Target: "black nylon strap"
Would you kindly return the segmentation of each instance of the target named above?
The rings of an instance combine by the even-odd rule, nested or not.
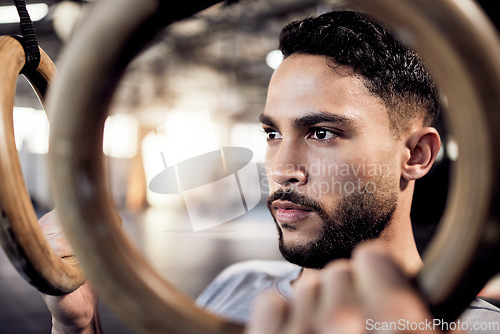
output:
[[[34,71],[38,66],[40,62],[40,53],[38,44],[35,33],[34,27],[26,8],[26,2],[23,0],[14,0],[15,5],[19,14],[21,31],[23,38],[22,43],[25,51],[26,59],[26,63],[22,71],[23,72]]]

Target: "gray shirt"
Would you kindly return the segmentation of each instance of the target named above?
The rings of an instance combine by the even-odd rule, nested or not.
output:
[[[254,260],[235,264],[229,267],[219,274],[197,299],[197,304],[208,311],[242,324],[246,323],[251,316],[252,303],[257,295],[270,290],[274,291],[286,301],[290,300],[292,293],[292,281],[300,275],[301,268],[284,261],[262,261]],[[493,334],[500,334],[500,309],[480,299],[475,299],[459,318],[460,322],[450,323],[449,326],[461,326],[456,329],[467,329],[470,333]]]

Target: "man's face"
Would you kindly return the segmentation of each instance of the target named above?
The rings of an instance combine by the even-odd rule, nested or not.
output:
[[[270,82],[265,110],[261,117],[262,126],[268,135],[266,167],[270,187],[269,208],[275,220],[280,238],[280,250],[286,259],[303,267],[321,268],[332,259],[349,256],[354,246],[362,240],[377,238],[387,226],[396,207],[400,177],[397,152],[398,141],[390,129],[389,117],[382,101],[370,94],[360,79],[352,75],[349,69],[341,67],[334,69],[328,66],[324,56],[306,55],[294,55],[287,58],[275,72]]]

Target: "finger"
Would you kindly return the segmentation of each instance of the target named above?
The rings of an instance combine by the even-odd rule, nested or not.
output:
[[[320,277],[321,285],[319,296],[319,304],[315,324],[315,328],[318,333],[342,333],[347,334],[364,333],[364,321],[363,314],[356,304],[353,288],[353,281],[351,265],[349,261],[345,260],[338,260],[333,262],[325,268]]]
[[[310,328],[314,327],[314,322],[317,306],[317,301],[320,284],[319,275],[312,275],[304,276],[299,279],[294,290],[292,305],[291,304],[290,318],[287,324],[286,329],[283,333],[292,334],[301,334],[310,333]]]
[[[405,290],[411,288],[409,281],[398,267],[394,263],[379,244],[375,243],[363,243],[354,250],[353,255],[353,268],[356,273],[360,273],[356,277],[356,281],[362,284],[359,286],[365,289],[370,288],[376,288],[374,292],[380,292],[384,293],[388,290]],[[366,296],[376,296],[373,293]]]
[[[39,225],[43,233],[49,242],[49,246],[53,249],[55,253],[61,257],[69,257],[74,255],[73,251],[70,245],[59,221],[57,214],[55,210],[53,210],[41,217],[39,221]]]
[[[60,256],[61,258],[73,256],[73,251],[69,243],[64,234],[57,234],[53,237],[49,238],[49,244],[56,254]]]
[[[38,223],[43,232],[46,236],[58,233],[62,231],[62,227],[59,221],[56,213],[55,210],[49,212],[40,218]]]
[[[368,243],[361,246],[354,251],[353,258],[353,267],[355,283],[358,290],[362,298],[362,302],[368,321],[395,322],[401,322],[406,324],[399,328],[399,332],[403,332],[408,328],[404,327],[409,324],[413,325],[431,319],[427,306],[420,297],[408,279],[379,245],[372,243]]]
[[[275,334],[282,333],[281,329],[287,314],[287,304],[284,299],[273,292],[268,292],[257,297],[254,303],[250,320],[248,326],[245,331],[245,334]]]
[[[320,310],[331,313],[332,312],[347,305],[353,305],[354,303],[353,282],[350,262],[346,260],[337,260],[328,265],[324,270],[320,276],[321,286],[321,292],[319,298]]]

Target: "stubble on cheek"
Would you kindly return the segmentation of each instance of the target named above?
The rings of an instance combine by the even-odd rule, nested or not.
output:
[[[293,229],[283,225],[283,230],[275,220],[279,235],[280,249],[283,255],[288,261],[304,267],[313,268],[321,268],[332,259],[349,257],[352,250],[360,241],[377,238],[388,225],[396,208],[397,200],[397,182],[389,177],[373,177],[365,180],[373,183],[373,189],[362,187],[358,190],[325,195],[320,198],[311,198],[311,196],[297,195],[309,198],[316,203],[318,209],[314,215],[316,219],[302,222],[304,225],[296,225]]]

